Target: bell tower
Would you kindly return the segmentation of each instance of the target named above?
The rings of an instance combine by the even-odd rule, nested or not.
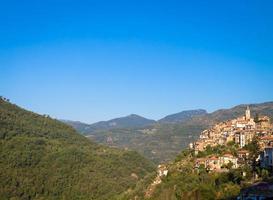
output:
[[[245,112],[245,118],[246,120],[250,120],[251,116],[250,110],[248,105],[247,108]]]

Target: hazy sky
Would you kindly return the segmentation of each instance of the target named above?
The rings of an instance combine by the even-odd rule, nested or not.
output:
[[[207,1],[174,1],[170,0],[104,1],[59,0],[31,1],[14,0],[0,1],[0,95],[10,98],[12,102],[36,112],[58,118],[85,121],[89,123],[135,113],[149,118],[158,119],[166,115],[188,109],[204,108],[210,111],[220,108],[226,108],[242,103],[273,101],[273,0],[253,1],[249,0]]]

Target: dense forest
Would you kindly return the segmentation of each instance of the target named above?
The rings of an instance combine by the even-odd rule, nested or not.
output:
[[[35,199],[114,199],[116,196],[129,189],[133,189],[138,181],[154,170],[154,165],[134,151],[128,151],[111,148],[96,144],[77,133],[74,129],[56,120],[52,119],[48,116],[42,116],[25,110],[1,98],[0,103],[0,199],[18,199],[22,200]]]

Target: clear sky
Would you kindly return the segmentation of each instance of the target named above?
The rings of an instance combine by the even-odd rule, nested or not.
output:
[[[116,1],[50,0],[39,1],[35,0],[0,0],[0,95],[7,97],[13,102],[30,110],[62,119],[78,120],[89,123],[135,113],[148,118],[159,119],[165,115],[188,109],[202,108],[213,111],[219,108],[227,108],[242,103],[251,103],[273,101],[273,0],[246,0],[208,1],[156,0]]]

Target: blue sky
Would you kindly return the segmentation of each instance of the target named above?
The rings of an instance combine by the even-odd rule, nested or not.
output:
[[[54,0],[38,1],[0,0],[0,95],[10,98],[12,102],[31,110],[42,114],[46,113],[58,118],[84,121],[89,123],[135,113],[149,118],[158,119],[165,115],[188,109],[202,108],[213,111],[219,108],[227,108],[242,103],[273,101],[273,0],[258,1],[248,0],[210,1],[147,1],[112,1]]]

